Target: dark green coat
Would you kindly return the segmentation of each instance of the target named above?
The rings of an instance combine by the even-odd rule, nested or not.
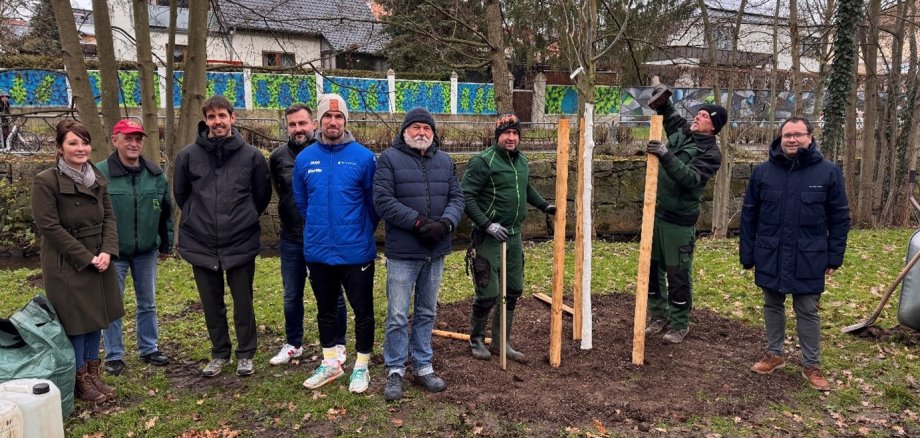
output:
[[[33,180],[31,198],[33,218],[42,237],[41,252],[43,278],[46,294],[54,307],[67,334],[78,335],[100,330],[125,315],[114,266],[101,273],[91,264],[92,259],[102,251],[113,256],[118,253],[117,229],[106,187],[108,182],[95,166],[96,182],[89,188],[77,184],[55,168],[40,172]]]
[[[529,181],[529,169],[527,157],[518,151],[508,151],[494,143],[491,147],[470,159],[461,184],[465,199],[465,212],[471,219],[475,227],[480,228],[490,223],[498,223],[507,228],[509,234],[518,234],[527,214],[527,203],[543,211],[549,204],[533,187]]]
[[[98,169],[110,182],[107,188],[117,222],[119,241],[119,252],[117,256],[124,259],[155,250],[167,254],[171,252],[173,239],[172,203],[170,189],[164,172],[159,166],[140,157],[141,171],[136,173],[130,171],[121,163],[115,151],[107,160],[99,164]]]
[[[670,103],[664,112],[664,127],[668,137],[667,142],[668,153],[660,159],[660,163],[656,209],[656,216],[668,222],[685,226],[694,226],[699,218],[702,196],[707,182],[715,175],[721,164],[721,154],[715,136],[690,133],[688,121],[674,111]]]

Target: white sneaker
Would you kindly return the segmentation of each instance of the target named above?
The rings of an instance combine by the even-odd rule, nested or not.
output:
[[[341,367],[337,362],[332,364],[327,363],[324,360],[321,364],[308,379],[303,382],[303,386],[309,389],[316,389],[344,374],[344,373]]]
[[[337,350],[337,358],[336,358],[339,362],[341,364],[346,364],[347,354],[346,346],[340,344],[335,346]]]
[[[355,368],[350,378],[349,391],[353,393],[364,393],[368,388],[370,379],[368,370],[365,366],[360,368]]]
[[[270,365],[276,365],[285,364],[289,363],[292,358],[299,358],[303,353],[303,347],[295,347],[289,344],[284,344],[278,354],[270,359]]]

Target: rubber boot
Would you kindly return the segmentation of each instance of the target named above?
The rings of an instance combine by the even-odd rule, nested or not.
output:
[[[474,358],[482,360],[490,360],[491,356],[484,342],[489,314],[491,307],[484,308],[475,304],[474,303],[471,314],[471,322],[470,343],[472,355]]]
[[[93,383],[99,391],[103,393],[108,399],[112,399],[116,394],[116,388],[104,383],[101,377],[101,359],[98,359],[86,362],[87,371],[90,376]]]
[[[526,363],[526,359],[523,353],[517,351],[511,346],[510,341],[511,331],[514,313],[514,310],[506,310],[506,340],[507,344],[506,349],[506,357],[520,363]],[[501,337],[501,313],[500,309],[496,309],[495,313],[492,320],[492,330],[493,342],[491,343],[490,350],[494,355],[500,355]]]
[[[106,400],[106,396],[96,388],[87,369],[88,368],[85,363],[81,368],[76,371],[75,390],[75,395],[78,399],[91,402],[96,404],[104,402]]]

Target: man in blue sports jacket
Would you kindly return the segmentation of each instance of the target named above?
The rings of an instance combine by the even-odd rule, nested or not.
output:
[[[315,142],[297,154],[292,183],[295,203],[305,222],[303,235],[304,251],[309,280],[317,302],[320,339],[324,360],[303,385],[308,388],[317,388],[341,376],[343,372],[336,348],[337,328],[337,301],[342,287],[354,312],[357,359],[350,379],[349,390],[355,393],[366,392],[370,380],[367,368],[374,341],[373,282],[376,251],[374,232],[379,220],[373,204],[373,180],[376,167],[376,156],[356,140],[346,128],[348,112],[344,99],[336,94],[324,94],[319,99],[317,109],[319,128],[314,137]]]

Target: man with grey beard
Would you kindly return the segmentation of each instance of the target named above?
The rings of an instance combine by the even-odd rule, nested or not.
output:
[[[446,383],[435,374],[432,362],[431,338],[445,257],[451,250],[452,232],[456,229],[464,208],[464,196],[455,173],[455,165],[451,157],[440,150],[433,117],[425,108],[414,108],[407,113],[399,133],[390,147],[378,157],[374,181],[374,203],[377,212],[385,222],[385,245],[388,305],[384,346],[384,359],[388,374],[383,397],[389,401],[401,399],[405,366],[411,351],[412,367],[416,382],[432,393],[446,389]],[[408,322],[410,302],[414,295],[414,311],[411,335]]]

